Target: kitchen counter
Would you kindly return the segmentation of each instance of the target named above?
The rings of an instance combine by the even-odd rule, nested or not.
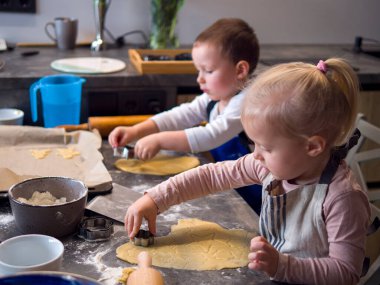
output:
[[[120,49],[110,49],[95,55],[106,57],[117,58],[126,62],[126,68],[120,72],[98,75],[80,75],[86,78],[83,91],[83,101],[81,121],[86,123],[88,116],[119,115],[148,114],[156,113],[177,105],[177,94],[200,94],[196,81],[196,74],[149,74],[139,75],[128,59],[128,48]],[[50,63],[57,59],[76,57],[88,57],[93,55],[88,47],[81,47],[68,51],[62,51],[55,48],[43,48],[19,47],[14,50],[0,53],[0,59],[5,61],[5,66],[0,72],[0,107],[13,107],[21,109],[25,112],[25,124],[42,125],[41,120],[36,123],[31,122],[29,96],[29,88],[31,84],[43,76],[59,73],[50,67]],[[315,64],[321,59],[332,57],[343,57],[351,63],[358,74],[363,90],[380,90],[380,59],[362,53],[358,54],[352,52],[352,46],[346,45],[262,45],[260,59],[255,75],[274,64],[289,61],[307,61]],[[31,56],[21,56],[22,52],[39,50],[39,54]]]
[[[111,239],[105,242],[87,242],[74,235],[62,238],[65,248],[62,271],[80,274],[99,280],[104,284],[115,284],[118,277],[121,273],[121,269],[132,265],[117,259],[115,251],[118,246],[128,241],[127,237],[122,224],[115,222],[113,235]],[[166,235],[170,230],[170,226],[177,223],[179,218],[197,218],[215,222],[226,228],[243,228],[252,232],[257,232],[258,226],[258,217],[234,190],[190,201],[174,207],[158,217],[158,235]],[[244,284],[259,284],[263,285],[278,284],[270,281],[265,275],[245,268],[204,271],[180,270],[174,269],[158,268],[165,279],[165,284]],[[101,150],[105,158],[105,164],[115,182],[140,193],[167,178],[155,176],[130,174],[119,171],[112,165],[115,160],[112,155],[112,149],[105,141]],[[0,241],[20,234],[16,228],[12,217],[8,199],[2,198],[0,202]],[[200,157],[202,164],[207,162],[206,158]],[[86,216],[94,214],[86,210]]]
[[[79,47],[73,50],[64,51],[54,48],[38,47],[40,48],[23,47],[19,47],[14,50],[0,53],[0,58],[5,62],[5,66],[0,73],[0,85],[2,89],[8,89],[18,87],[29,87],[32,82],[40,77],[61,72],[56,71],[50,67],[50,63],[57,59],[76,57],[102,56],[106,57],[117,58],[126,62],[127,66],[125,69],[119,72],[99,75],[84,75],[89,81],[88,83],[89,87],[101,87],[106,84],[135,86],[148,85],[171,86],[175,80],[176,86],[196,86],[196,74],[173,74],[169,75],[159,74],[148,74],[140,75],[129,61],[128,54],[128,49],[124,48],[117,49],[117,48],[106,50],[93,55],[88,47]],[[374,84],[380,84],[380,59],[363,53],[353,53],[352,46],[346,45],[262,45],[260,52],[260,60],[255,73],[257,74],[274,64],[291,61],[304,61],[311,62],[316,64],[320,59],[326,59],[330,57],[341,57],[346,59],[350,62],[357,72],[361,82],[363,85]],[[31,56],[22,56],[21,54],[27,51],[38,51],[39,54]]]

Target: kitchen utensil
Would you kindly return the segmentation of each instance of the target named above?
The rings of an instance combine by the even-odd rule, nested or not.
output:
[[[113,148],[114,153],[113,154],[114,157],[118,157],[127,159],[131,159],[135,158],[134,147],[129,145],[127,145],[123,147],[117,147]]]
[[[45,31],[46,35],[56,43],[57,47],[61,50],[65,50],[74,49],[76,41],[78,28],[78,20],[65,17],[58,17],[54,19],[54,22],[48,22],[45,26]],[[51,26],[54,30],[54,35],[50,33],[49,28]]]
[[[145,230],[141,229],[139,231],[133,239],[133,243],[137,246],[140,246],[147,247],[154,244],[154,236],[149,230]]]
[[[27,180],[14,185],[9,189],[8,194],[13,215],[15,219],[15,224],[20,231],[25,234],[44,234],[56,237],[61,237],[75,232],[83,216],[87,197],[88,189],[81,181],[64,177],[41,177]],[[30,199],[32,195],[35,191],[42,192],[50,192],[54,197],[58,198],[65,197],[67,202],[61,204],[51,205],[32,205],[20,202],[18,198]]]
[[[162,276],[158,270],[154,269],[151,267],[152,263],[152,259],[151,257],[147,252],[143,251],[138,256],[138,269],[131,274],[128,278],[127,281],[127,285],[162,285],[164,284],[164,280]]]
[[[81,101],[82,85],[85,81],[85,79],[74,75],[62,74],[58,75],[52,75],[41,78],[41,79],[30,86],[30,96],[32,119],[36,123],[38,115],[37,108],[37,92],[40,91],[41,96],[44,124],[45,127],[54,127],[58,125],[69,124],[79,124],[80,120],[81,106]]]
[[[79,227],[79,232],[78,236],[86,240],[87,241],[93,242],[104,241],[110,239],[110,238],[113,233],[113,222],[110,220],[106,218],[100,217],[92,217],[84,219],[80,224]]]
[[[131,205],[138,199],[143,195],[130,189],[126,187],[120,185],[116,183],[113,183],[113,188],[111,193],[106,195],[98,196],[93,199],[86,205],[86,209],[90,210],[94,212],[110,218],[121,223],[124,223],[124,218],[127,208]]]
[[[77,125],[61,125],[60,127],[64,128],[68,131],[81,130],[90,130],[97,129],[102,137],[106,138],[113,129],[118,126],[131,126],[146,120],[153,115],[132,115],[130,116],[110,116],[88,117],[88,123]]]
[[[1,108],[0,111],[0,125],[21,125],[23,124],[24,112],[20,110],[11,108]]]
[[[0,275],[2,274],[6,275],[24,271],[59,270],[61,265],[64,248],[62,242],[55,238],[45,235],[37,235],[34,234],[28,235],[17,236],[6,240],[0,244]]]
[[[32,285],[50,284],[61,285],[102,285],[102,284],[93,279],[77,274],[65,272],[42,271],[40,272],[30,272],[20,273],[0,278],[0,284],[15,285],[25,284]]]

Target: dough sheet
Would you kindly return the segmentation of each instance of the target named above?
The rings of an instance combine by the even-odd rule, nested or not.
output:
[[[197,219],[184,219],[178,221],[178,225],[173,225],[169,235],[155,238],[154,244],[148,247],[136,246],[131,242],[125,243],[116,249],[116,253],[117,257],[130,263],[137,264],[137,256],[142,251],[146,251],[152,256],[152,264],[155,266],[169,268],[193,270],[217,270],[225,268],[236,268],[248,265],[248,257],[250,241],[255,235],[244,230],[238,229],[226,229],[215,223],[204,221]]]

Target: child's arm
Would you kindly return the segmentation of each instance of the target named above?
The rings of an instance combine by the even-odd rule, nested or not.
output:
[[[190,148],[187,137],[185,131],[167,131],[149,135],[141,139],[136,143],[134,151],[135,151],[135,154],[139,159],[146,160],[153,158],[161,149],[168,150],[183,152],[189,152]]]
[[[158,132],[159,130],[156,124],[153,120],[149,119],[145,121],[130,127],[122,126],[117,127],[110,133],[108,138],[109,144],[113,147],[124,146],[130,142],[135,141],[145,136]]]
[[[256,164],[253,155],[249,154],[235,161],[226,161],[219,163],[204,165],[179,174],[171,178],[148,190],[144,197],[135,202],[128,210],[125,220],[126,225],[126,229],[131,236],[137,233],[141,224],[142,216],[151,220],[150,226],[154,228],[148,228],[152,231],[156,231],[155,216],[158,212],[163,212],[173,205],[182,203],[182,202],[222,191],[240,187],[244,185],[259,183],[260,178],[267,176],[267,170],[260,164]]]

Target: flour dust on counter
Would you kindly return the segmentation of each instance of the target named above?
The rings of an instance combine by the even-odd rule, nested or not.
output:
[[[0,230],[3,227],[5,227],[10,223],[13,221],[14,221],[14,219],[13,215],[9,214],[0,214]]]
[[[116,257],[110,259],[110,256],[114,255],[115,248],[114,241],[98,242],[89,242],[78,238],[79,239],[71,240],[64,244],[66,249],[74,249],[72,252],[70,257],[66,256],[65,258],[70,258],[72,262],[71,266],[76,268],[77,271],[79,267],[85,276],[87,274],[94,276],[98,276],[95,279],[105,285],[115,285],[120,283],[118,281],[122,274],[122,271],[125,266],[118,266],[114,264]],[[113,235],[119,237],[115,240],[117,241],[126,234],[121,225],[117,226]],[[65,271],[70,272],[71,268],[64,268]]]

